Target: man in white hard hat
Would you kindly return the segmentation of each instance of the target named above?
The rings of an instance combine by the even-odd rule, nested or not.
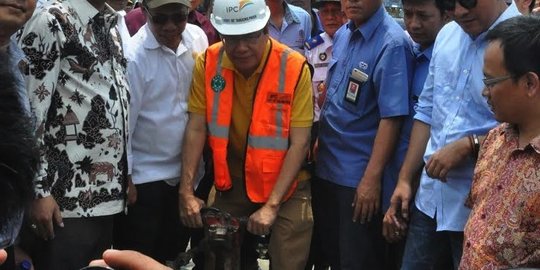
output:
[[[190,115],[184,139],[183,164],[180,186],[180,214],[183,223],[190,227],[202,227],[200,210],[204,205],[203,201],[193,195],[193,185],[195,173],[206,139],[208,140],[213,155],[216,193],[214,206],[230,213],[234,216],[248,216],[247,233],[244,237],[242,257],[242,269],[258,269],[251,244],[254,235],[265,235],[271,233],[269,247],[270,260],[273,269],[303,269],[308,255],[313,222],[310,203],[309,173],[301,169],[308,150],[313,110],[310,73],[303,56],[269,37],[267,26],[271,13],[263,0],[240,1],[234,0],[216,1],[210,18],[213,25],[220,34],[223,41],[212,46],[196,60],[188,108]]]

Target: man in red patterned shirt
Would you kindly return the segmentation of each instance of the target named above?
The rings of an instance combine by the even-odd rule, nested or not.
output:
[[[459,269],[505,269],[517,267],[540,267],[540,37],[540,17],[515,17],[499,24],[487,34],[488,45],[485,52],[484,61],[485,88],[483,94],[487,99],[497,120],[504,123],[490,131],[483,143],[468,201],[468,205],[473,208],[465,228],[463,254]],[[476,141],[472,137],[471,144]]]

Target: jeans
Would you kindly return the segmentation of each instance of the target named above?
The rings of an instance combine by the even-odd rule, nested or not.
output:
[[[436,231],[437,225],[436,220],[428,216],[413,206],[411,213],[411,220],[409,226],[408,232],[402,264],[402,270],[447,269],[457,269],[462,255],[463,232],[440,231]],[[441,265],[445,258],[451,257],[453,266],[446,266]]]

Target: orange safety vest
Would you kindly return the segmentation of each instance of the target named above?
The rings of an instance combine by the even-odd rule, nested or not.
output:
[[[245,176],[247,195],[252,202],[263,203],[267,201],[276,182],[289,146],[289,139],[292,105],[295,89],[301,74],[305,60],[303,56],[272,39],[267,61],[257,86],[247,141],[245,164]],[[209,134],[209,144],[213,153],[215,185],[218,190],[225,191],[231,188],[232,184],[227,161],[227,149],[232,112],[234,84],[234,71],[221,66],[224,50],[221,42],[208,48],[206,52],[205,71],[206,117]],[[289,199],[297,185],[296,179],[284,198]]]

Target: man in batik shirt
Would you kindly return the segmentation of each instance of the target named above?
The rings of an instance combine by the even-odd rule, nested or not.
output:
[[[36,122],[36,133],[41,150],[41,167],[35,182],[36,197],[31,208],[31,229],[37,237],[30,245],[35,250],[32,255],[36,269],[78,269],[88,264],[91,259],[101,257],[102,251],[111,246],[112,238],[113,215],[123,211],[124,205],[127,167],[126,154],[128,107],[128,89],[126,79],[126,62],[123,55],[116,26],[117,16],[114,10],[105,4],[105,0],[71,1],[55,0],[37,12],[27,24],[19,38],[21,47],[27,57],[21,64],[26,73],[26,85],[33,115]]]
[[[540,17],[520,17],[506,20],[491,30],[486,37],[488,43],[484,58],[484,88],[483,93],[492,109],[497,120],[503,123],[489,132],[481,148],[480,155],[476,168],[468,203],[472,210],[464,232],[463,255],[459,269],[499,269],[540,267],[540,78]],[[471,138],[471,146],[476,139]]]

